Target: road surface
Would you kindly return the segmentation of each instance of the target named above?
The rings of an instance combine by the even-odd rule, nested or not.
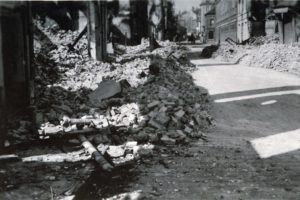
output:
[[[210,171],[216,176],[208,176],[207,191],[201,190],[207,194],[207,200],[215,189],[219,188],[218,194],[225,199],[300,199],[300,121],[300,78],[293,75],[278,72],[272,70],[220,63],[212,59],[192,60],[192,62],[199,66],[197,71],[193,73],[195,84],[207,88],[212,98],[212,114],[215,118],[215,128],[209,133],[210,141],[206,148],[215,153],[216,160],[212,164],[214,169]],[[205,165],[211,162],[209,158],[205,158]]]

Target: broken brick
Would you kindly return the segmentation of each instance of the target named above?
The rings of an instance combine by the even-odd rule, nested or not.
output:
[[[165,135],[161,138],[161,142],[164,144],[169,145],[175,145],[176,144],[176,140],[169,137]]]
[[[151,109],[159,105],[160,103],[160,101],[154,101],[147,105],[148,108]]]
[[[174,115],[177,117],[175,118],[181,119],[185,114],[186,113],[182,110],[177,111]]]

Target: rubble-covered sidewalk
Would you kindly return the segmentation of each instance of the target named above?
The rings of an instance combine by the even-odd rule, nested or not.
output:
[[[250,39],[249,43],[245,45],[237,45],[233,43],[223,43],[217,51],[213,56],[218,60],[225,61],[232,63],[237,63],[243,64],[249,66],[257,67],[268,68],[283,72],[288,72],[293,74],[300,75],[299,61],[300,49],[299,43],[288,44],[284,44],[280,43],[278,34],[271,36],[263,36]]]
[[[148,50],[149,40],[144,40],[141,45],[135,47],[115,46],[122,54],[113,59],[112,63],[104,63],[90,59],[87,50],[87,38],[83,37],[72,52],[67,45],[78,36],[78,32],[66,32],[52,28],[44,28],[37,21],[36,27],[46,36],[44,41],[39,37],[35,37],[35,64],[36,68],[35,89],[35,106],[36,126],[25,119],[13,124],[5,146],[9,149],[17,149],[8,153],[14,154],[11,159],[3,158],[0,175],[4,181],[0,188],[0,199],[18,199],[21,194],[23,199],[59,199],[66,198],[71,199],[90,186],[85,185],[99,173],[103,174],[110,171],[114,174],[120,174],[139,163],[142,158],[160,157],[160,150],[154,146],[185,145],[195,138],[205,139],[204,131],[212,124],[212,118],[207,111],[209,101],[207,91],[195,85],[189,72],[195,68],[185,56],[185,48],[170,42],[160,42],[161,47],[153,51]],[[165,162],[159,158],[157,162]],[[29,188],[32,192],[26,193]]]

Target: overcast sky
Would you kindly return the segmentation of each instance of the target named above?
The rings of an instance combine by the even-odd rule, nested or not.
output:
[[[180,10],[188,10],[188,11],[192,9],[193,5],[194,7],[198,7],[200,5],[201,1],[202,0],[174,0],[175,4],[175,8],[177,13]]]

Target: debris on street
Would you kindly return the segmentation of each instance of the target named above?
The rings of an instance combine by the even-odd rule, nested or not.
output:
[[[44,37],[35,37],[35,55],[34,64],[36,68],[34,109],[36,113],[35,118],[35,124],[23,119],[14,125],[19,128],[9,130],[7,146],[12,146],[26,142],[47,145],[45,149],[40,152],[38,144],[34,150],[3,158],[3,162],[17,162],[19,167],[25,164],[32,166],[44,164],[51,165],[55,162],[58,171],[71,164],[75,174],[79,169],[86,180],[94,169],[100,169],[104,172],[114,173],[116,169],[133,166],[141,161],[146,162],[157,154],[154,145],[169,146],[189,144],[191,139],[205,139],[204,131],[212,124],[212,118],[208,113],[208,94],[206,90],[195,85],[189,72],[194,70],[195,66],[189,62],[185,54],[186,48],[179,46],[172,42],[167,41],[163,42],[158,41],[160,47],[150,51],[148,39],[143,40],[140,46],[128,46],[116,45],[116,49],[119,49],[119,55],[110,63],[101,62],[90,59],[87,52],[87,39],[85,35],[69,50],[70,41],[74,41],[80,33],[76,32],[58,30],[55,26],[46,28],[42,26],[39,22],[35,22],[36,29]],[[62,176],[51,173],[45,173],[45,180],[53,182],[60,181]],[[61,199],[74,198],[75,191],[67,195],[55,195]],[[47,49],[43,42],[54,44],[55,48]],[[92,160],[93,167],[85,167]]]
[[[102,200],[138,200],[143,199],[142,191],[140,190],[137,191],[126,193],[119,194],[112,197],[106,198]]]
[[[57,70],[53,73],[57,75],[57,81],[50,83],[48,79],[38,77],[39,87],[44,89],[39,96],[43,96],[41,99],[37,98],[38,110],[42,110],[43,121],[40,132],[41,136],[60,135],[70,135],[74,133],[85,133],[106,134],[111,140],[116,136],[124,141],[131,138],[140,142],[159,141],[164,136],[169,136],[178,143],[183,142],[188,137],[201,136],[201,132],[211,124],[212,119],[206,112],[207,92],[193,84],[191,77],[187,72],[195,67],[185,59],[184,51],[174,43],[162,42],[162,47],[151,52],[147,48],[147,39],[142,44],[136,47],[122,47],[128,54],[120,55],[116,62],[111,64],[96,62],[88,59],[82,60],[79,53],[71,52],[78,61],[72,61],[73,66],[66,64],[66,43],[56,41],[58,49],[49,53]],[[64,32],[58,32],[64,37],[73,38],[74,33]],[[80,53],[86,45],[79,43],[75,48]],[[106,127],[113,129],[111,133],[102,130]],[[121,64],[117,64],[132,56],[134,58]],[[45,35],[52,32],[45,30]],[[174,134],[167,134],[170,130]],[[44,72],[41,76],[47,76]],[[180,132],[180,136],[175,133]]]
[[[285,44],[281,44],[279,40],[279,36],[275,34],[271,36],[262,36],[255,38],[250,38],[249,44],[245,45],[240,45],[225,43],[223,43],[214,55],[215,58],[221,60],[226,61],[232,63],[239,63],[255,67],[268,68],[283,72],[287,72],[295,74],[300,76],[300,71],[299,64],[300,60],[299,59],[300,52],[299,43]]]

